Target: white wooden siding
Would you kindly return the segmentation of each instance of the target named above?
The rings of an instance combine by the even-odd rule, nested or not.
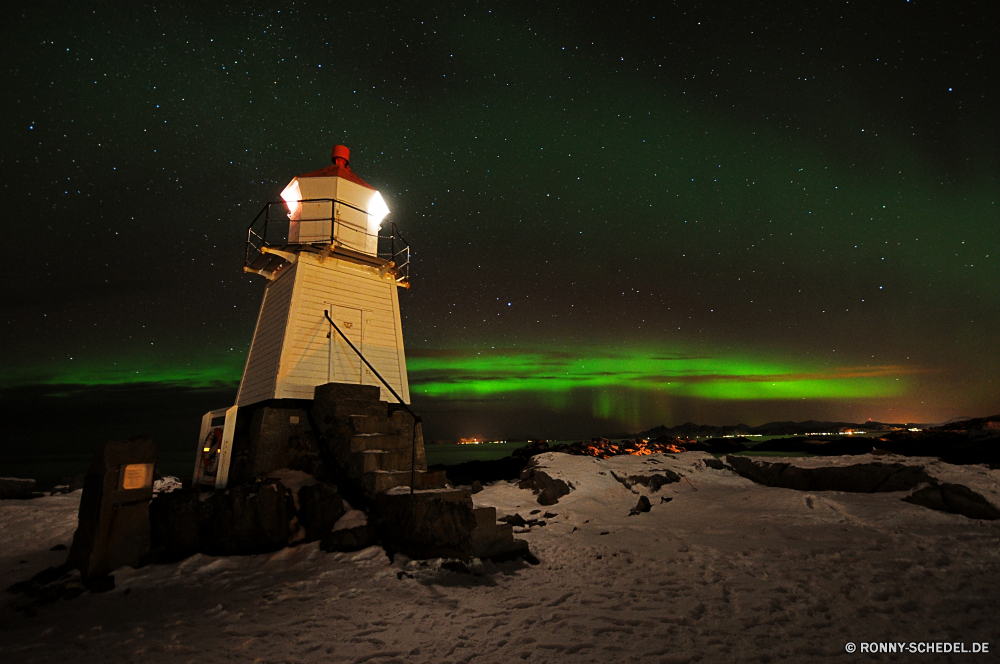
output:
[[[396,286],[390,279],[379,277],[374,269],[333,258],[321,262],[312,254],[301,254],[293,275],[283,275],[269,286],[240,392],[240,405],[270,398],[291,398],[312,399],[315,386],[331,381],[348,382],[338,377],[338,363],[350,362],[356,366],[356,358],[338,357],[337,352],[351,352],[349,348],[337,350],[332,337],[337,334],[325,319],[324,311],[333,311],[335,306],[342,316],[349,310],[358,311],[360,334],[349,336],[375,368],[408,404],[409,398]],[[262,320],[272,315],[268,302],[275,299],[272,292],[279,281],[289,284],[290,291],[282,297],[286,305],[283,317],[280,357],[271,367],[269,380],[258,375],[267,363],[257,358],[258,336],[270,328]],[[361,382],[380,386],[382,400],[394,402],[395,398],[365,366],[362,371]],[[265,357],[271,362],[274,358],[274,350]]]
[[[362,383],[363,377],[363,362],[340,335],[331,330],[329,342],[330,367],[329,378],[330,382],[353,383]],[[364,338],[363,331],[364,313],[361,309],[346,307],[330,303],[329,308],[331,318],[337,325],[354,347],[364,352],[363,344]]]
[[[295,278],[296,264],[287,269],[274,281],[267,284],[252,343],[238,393],[236,405],[242,406],[268,399],[273,397],[280,356],[284,339]]]

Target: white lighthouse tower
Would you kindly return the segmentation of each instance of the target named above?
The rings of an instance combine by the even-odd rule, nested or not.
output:
[[[332,166],[294,177],[281,193],[281,201],[266,204],[248,229],[244,270],[268,280],[235,405],[204,414],[192,482],[204,489],[251,488],[212,503],[232,507],[241,534],[260,525],[265,508],[257,501],[260,483],[304,473],[320,483],[314,496],[327,496],[306,510],[300,493],[298,518],[310,518],[314,526],[304,525],[306,537],[322,539],[324,550],[346,550],[376,536],[388,552],[399,551],[411,557],[507,558],[529,554],[526,542],[514,540],[510,524],[498,525],[494,507],[475,508],[468,489],[447,489],[445,471],[427,469],[420,417],[409,408],[409,394],[397,289],[409,287],[409,247],[392,224],[382,221],[389,211],[380,193],[350,170],[348,148],[334,146]],[[342,506],[341,495],[350,499],[352,505],[366,507],[373,524],[341,542],[322,500]],[[229,528],[224,515],[214,527]]]
[[[390,212],[378,191],[350,170],[348,148],[338,145],[333,149],[333,165],[295,177],[281,193],[282,202],[268,203],[248,230],[247,252],[244,270],[267,278],[267,286],[235,404],[241,408],[270,400],[313,399],[315,387],[332,382],[379,386],[382,399],[394,403],[396,399],[358,355],[364,356],[404,403],[410,403],[397,289],[408,288],[409,249],[392,224],[382,230],[383,218]],[[334,332],[326,316],[343,332],[343,336]],[[358,350],[353,352],[344,337]]]
[[[419,417],[409,408],[409,394],[398,295],[399,288],[409,288],[409,247],[392,222],[383,221],[389,211],[380,193],[350,170],[348,147],[334,146],[332,166],[294,177],[281,193],[281,200],[266,204],[248,228],[244,271],[265,277],[267,284],[234,407],[207,412],[202,420],[193,483],[217,489],[253,482],[282,469],[302,471],[352,487],[370,496],[398,485],[429,488],[443,483],[443,476],[427,472]]]

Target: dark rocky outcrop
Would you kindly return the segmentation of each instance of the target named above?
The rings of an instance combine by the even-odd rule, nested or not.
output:
[[[551,476],[545,470],[538,467],[533,458],[525,467],[520,476],[519,488],[533,490],[538,496],[538,504],[545,506],[556,504],[559,498],[566,495],[574,488],[571,483]]]
[[[515,527],[525,527],[527,523],[525,519],[518,513],[514,513],[516,514],[503,516],[499,520],[507,523]]]
[[[647,496],[641,495],[635,507],[630,511],[629,516],[633,516],[642,513],[650,512],[652,506]]]
[[[864,463],[842,466],[828,466],[806,467],[785,462],[777,462],[756,458],[730,455],[726,457],[727,463],[740,475],[761,485],[808,491],[839,491],[861,493],[885,492],[909,490],[933,481],[923,468],[899,463]]]
[[[629,489],[637,485],[641,485],[647,488],[651,492],[656,492],[664,485],[680,481],[681,476],[667,469],[661,469],[646,475],[625,475],[612,470],[611,475],[619,482]]]
[[[537,518],[526,519],[518,513],[511,515],[506,515],[498,519],[498,521],[508,524],[513,527],[522,528],[528,528],[546,525],[546,520]],[[544,518],[552,518],[557,515],[547,511]],[[541,510],[535,510],[530,513],[533,515],[538,514]]]
[[[322,539],[331,531],[336,523],[345,513],[344,502],[335,484],[320,482],[315,484],[302,487],[298,493],[299,506],[298,517],[299,524],[304,528],[306,541],[313,541]]]
[[[84,485],[85,475],[77,475],[70,477],[63,477],[60,482],[51,489],[50,495],[67,494],[82,489]]]
[[[213,493],[199,508],[199,535],[202,551],[214,555],[251,554],[278,550],[287,545],[290,534],[290,521],[294,514],[291,492],[278,481],[240,486]]]
[[[376,528],[371,523],[348,528],[343,528],[331,531],[324,535],[319,546],[324,552],[347,552],[360,550],[377,544],[379,540]]]
[[[36,480],[32,479],[12,478],[0,478],[0,499],[22,499],[32,497],[36,484]]]
[[[201,542],[199,534],[199,513],[201,505],[198,488],[188,488],[159,495],[150,502],[151,537],[152,551],[156,553],[157,558],[163,560],[179,560],[201,551]]]
[[[963,515],[973,519],[995,520],[1000,519],[1000,510],[982,496],[963,485],[945,483],[938,485],[932,485],[919,489],[902,500],[907,502],[940,511]]]
[[[295,513],[291,492],[279,482],[267,481],[200,495],[197,489],[184,489],[159,495],[150,504],[150,514],[153,560],[175,560],[200,552],[215,555],[238,555],[275,551],[287,545],[291,533],[290,522]]]
[[[110,574],[94,576],[85,578],[78,569],[74,569],[68,563],[57,567],[50,567],[38,573],[29,580],[15,583],[6,589],[8,593],[25,595],[28,599],[27,603],[16,602],[11,608],[28,616],[35,616],[39,607],[52,603],[60,599],[73,600],[85,592],[100,593],[114,590],[115,586],[114,576]]]
[[[873,445],[893,453],[908,456],[920,456],[937,457],[946,462],[955,465],[986,464],[995,469],[1000,467],[1000,429],[991,427],[1000,421],[1000,415],[989,418],[982,418],[961,423],[971,422],[970,429],[963,430],[943,429],[932,429],[916,432],[901,432],[891,433],[873,440]]]
[[[983,484],[983,471],[964,471],[957,467],[930,459],[896,462],[865,461],[858,463],[826,462],[815,459],[786,462],[775,462],[747,457],[730,457],[726,459],[741,476],[763,485],[807,491],[837,491],[861,493],[912,491],[903,501],[927,508],[977,519],[994,520],[1000,519],[1000,507],[996,502],[997,497],[990,479]],[[971,486],[944,479],[959,479],[965,477]],[[979,487],[987,495],[977,492],[975,487]],[[992,495],[993,502],[985,496]]]

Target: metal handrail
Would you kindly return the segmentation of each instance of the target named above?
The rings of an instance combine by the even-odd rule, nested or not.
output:
[[[410,482],[411,495],[414,491],[415,475],[415,452],[416,430],[417,425],[422,421],[419,415],[413,412],[397,393],[347,337],[339,327],[334,322],[329,314],[329,310],[325,310],[324,314],[327,320],[331,325],[351,348],[391,393],[408,413],[414,418],[411,449],[411,484]]]
[[[250,267],[251,263],[260,255],[264,247],[287,246],[311,246],[319,243],[302,242],[296,243],[271,241],[267,238],[273,230],[272,220],[277,223],[278,219],[272,219],[270,213],[272,206],[278,205],[285,209],[286,201],[281,200],[266,203],[247,228],[244,267]],[[376,244],[376,256],[391,263],[398,283],[408,285],[411,260],[410,245],[401,234],[394,222],[390,221],[385,233],[373,234],[357,229],[353,232],[382,241],[388,241],[388,251],[379,251]],[[341,222],[333,216],[333,204],[342,205],[367,215],[367,211],[347,202],[334,198],[320,198],[316,199],[304,199],[291,202],[306,203],[331,203],[331,216],[301,220],[308,222],[331,221],[330,244],[338,242],[338,227]],[[287,213],[281,215],[287,218]]]

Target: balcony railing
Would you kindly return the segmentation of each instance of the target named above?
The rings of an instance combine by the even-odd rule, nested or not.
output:
[[[352,217],[367,219],[367,211],[339,199],[307,199],[298,202],[302,208],[308,207],[310,217],[290,221],[285,201],[272,201],[264,206],[248,227],[245,254],[244,271],[269,275],[280,262],[279,255],[266,250],[293,251],[308,250],[342,255],[385,268],[393,274],[398,284],[408,288],[411,259],[410,245],[400,233],[394,222],[384,222],[377,236],[344,219],[342,214],[344,207],[353,212]],[[316,213],[327,205],[329,213]],[[303,228],[309,229],[307,233],[302,232]]]

